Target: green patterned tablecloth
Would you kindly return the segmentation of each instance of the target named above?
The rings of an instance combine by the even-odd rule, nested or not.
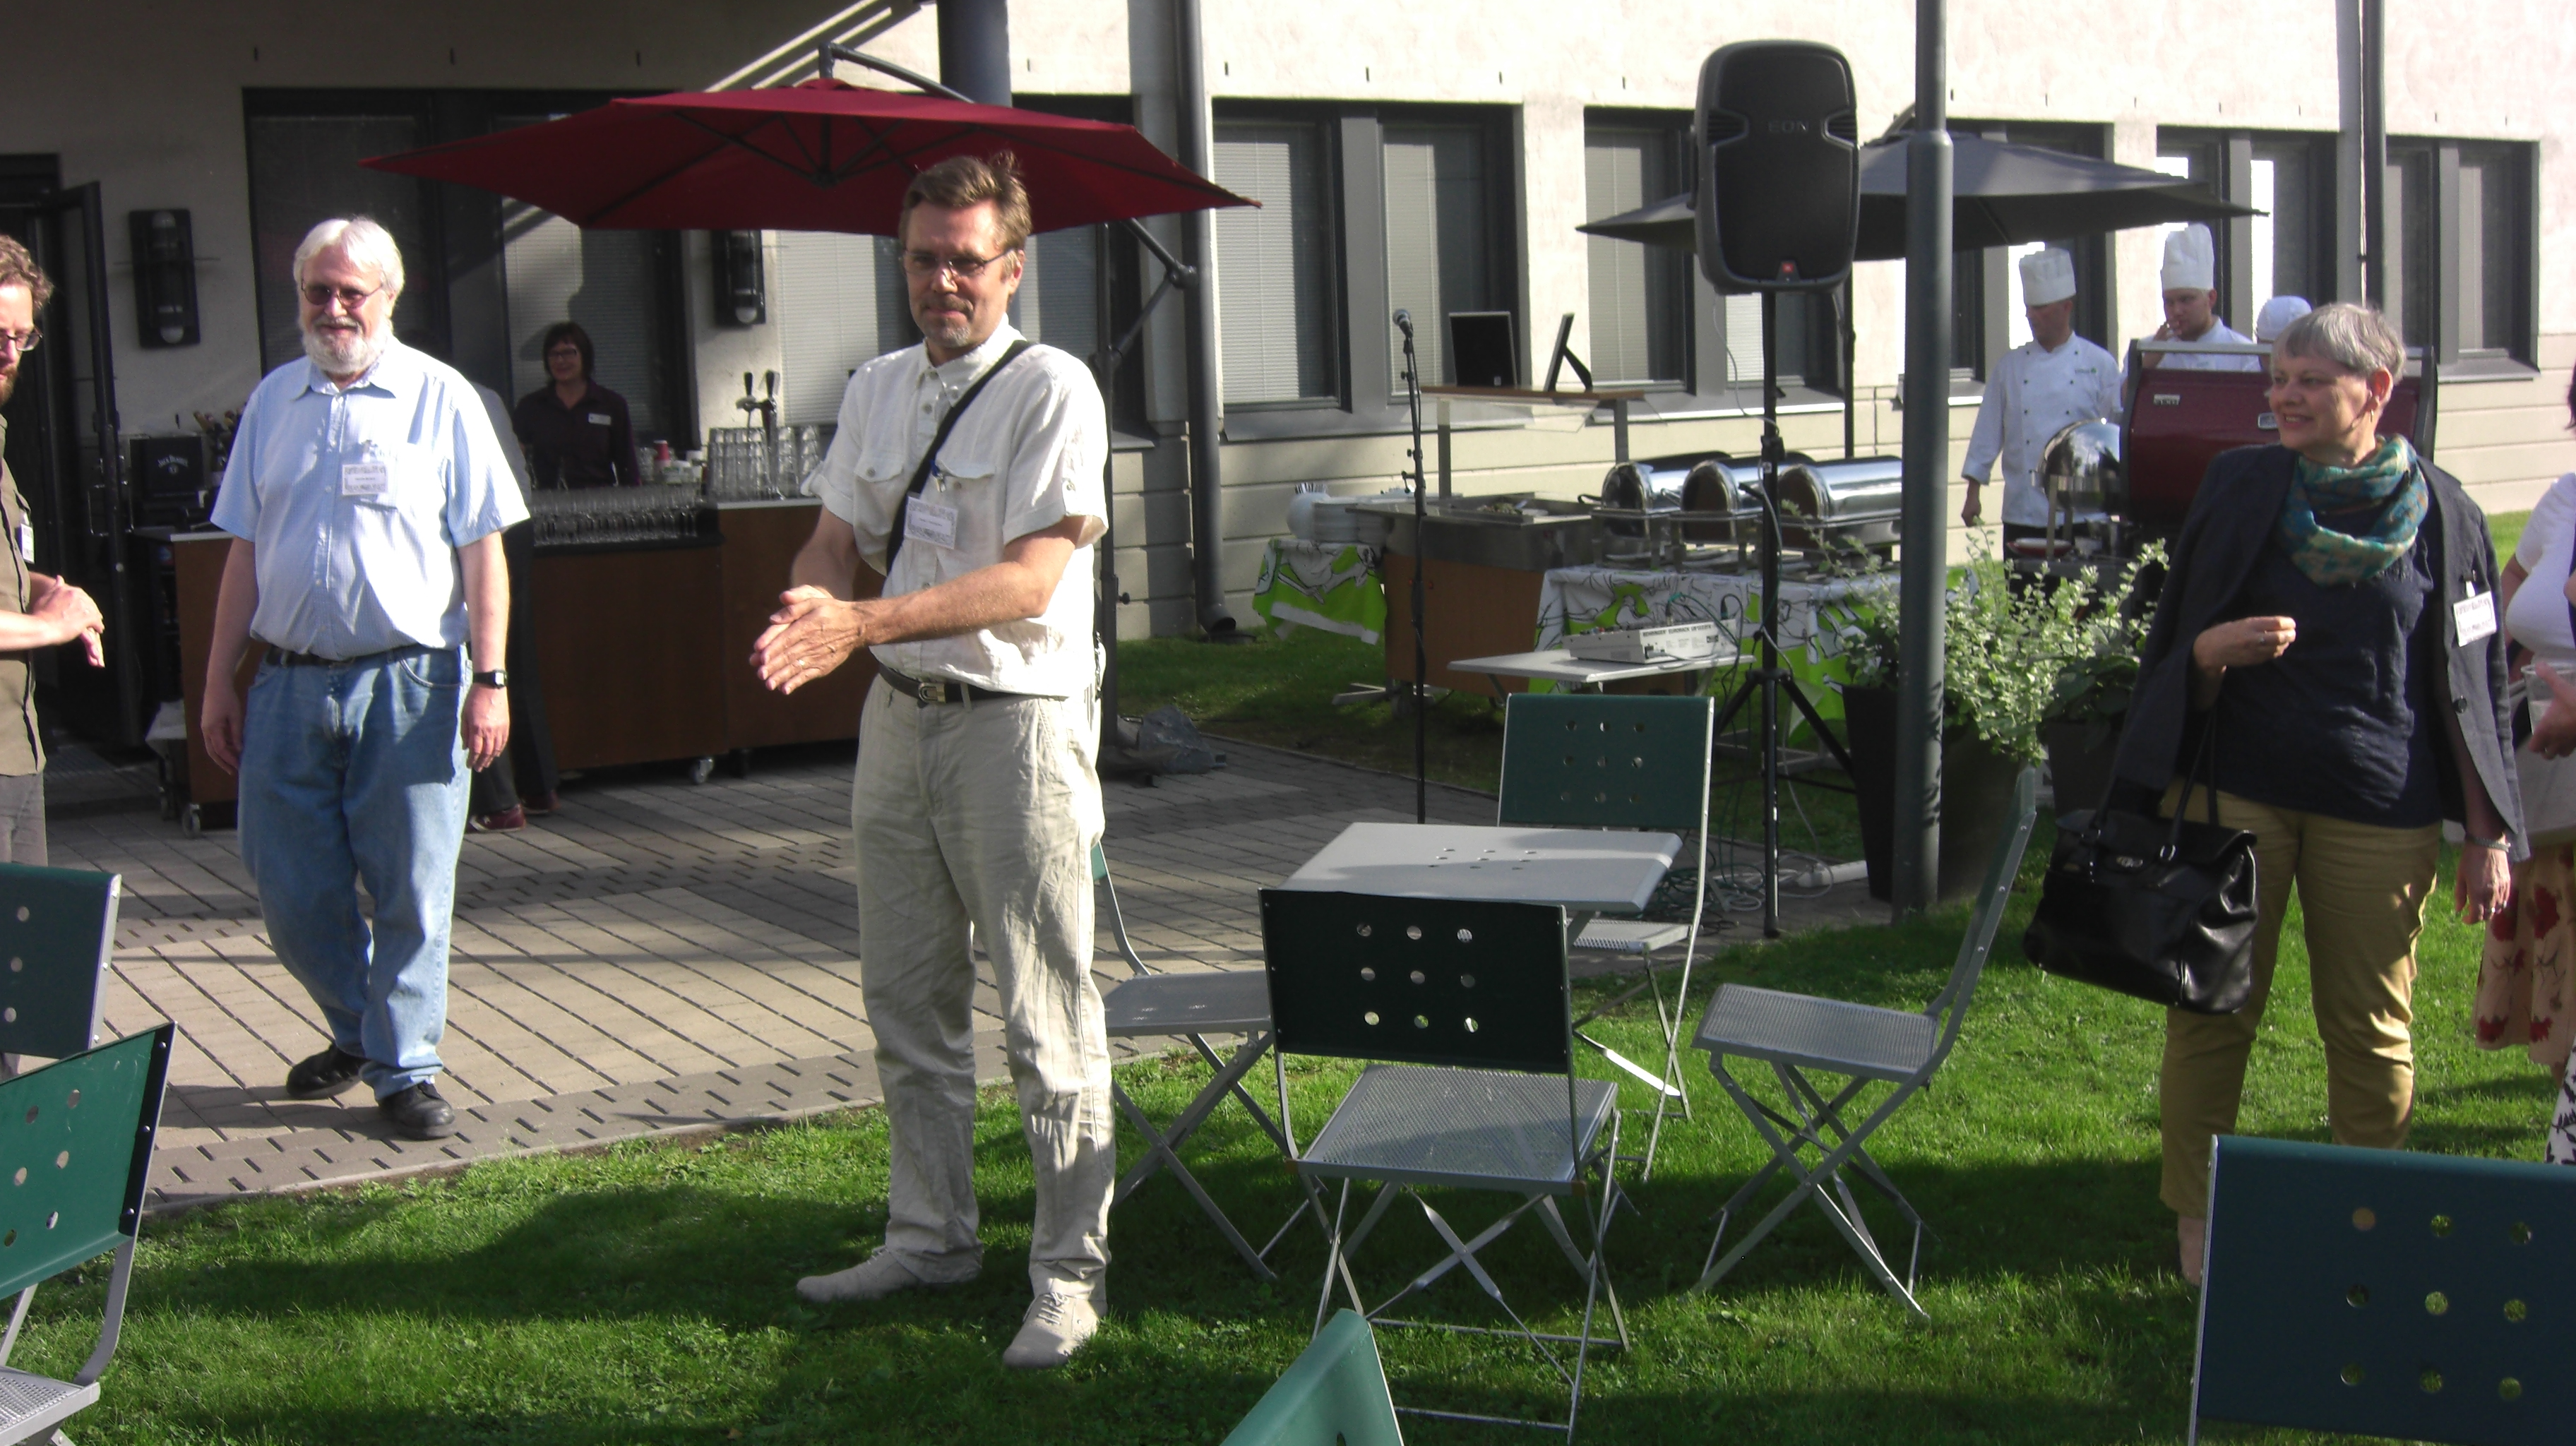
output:
[[[1285,636],[1299,627],[1311,627],[1373,643],[1381,641],[1387,618],[1387,604],[1378,571],[1379,549],[1355,544],[1316,544],[1292,538],[1270,539],[1254,591],[1253,607],[1277,635]]]
[[[1752,656],[1760,612],[1760,579],[1752,575],[1579,567],[1550,570],[1544,577],[1534,648],[1559,648],[1568,634],[1615,628],[1703,621],[1716,623],[1723,647]],[[1882,596],[1892,600],[1898,584],[1895,573],[1858,578],[1781,583],[1779,644],[1784,662],[1820,714],[1829,721],[1842,717],[1841,686],[1851,680],[1843,630]],[[1724,698],[1738,685],[1743,667],[1713,671],[1708,690]]]

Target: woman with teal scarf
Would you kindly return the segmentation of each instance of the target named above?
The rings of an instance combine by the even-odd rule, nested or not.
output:
[[[2495,595],[2497,573],[2483,515],[2455,481],[2382,424],[2405,354],[2387,320],[2363,307],[2335,303],[2296,320],[2275,342],[2269,396],[2280,445],[2227,452],[2213,464],[2175,548],[2117,765],[2124,782],[2164,789],[2168,810],[2179,802],[2186,745],[2206,734],[2214,749],[2220,822],[2255,833],[2258,917],[2252,998],[2237,1015],[2169,1013],[2160,1089],[2164,1202],[2177,1213],[2183,1274],[2196,1283],[2202,1267],[2211,1137],[2236,1131],[2248,1059],[2266,1004],[2290,896],[2301,898],[2314,1014],[2328,1069],[2328,1119],[2339,1144],[2400,1147],[2411,1123],[2414,946],[2433,887],[2444,819],[2465,828],[2453,899],[2463,918],[2486,921],[2510,900],[2509,859],[2524,852]]]

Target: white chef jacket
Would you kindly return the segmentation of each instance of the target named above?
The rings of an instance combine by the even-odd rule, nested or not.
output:
[[[948,543],[910,536],[896,555],[881,595],[894,598],[1001,561],[1006,544],[1076,516],[1085,520],[1080,540],[1048,605],[1038,616],[956,636],[874,646],[878,662],[914,678],[948,678],[1003,692],[1063,698],[1084,695],[1094,683],[1092,545],[1106,529],[1103,475],[1109,437],[1102,398],[1087,367],[1061,350],[1039,344],[1016,359],[977,396],[942,447],[934,474],[912,506],[914,525],[935,517]],[[1020,335],[1006,322],[981,347],[934,367],[919,344],[874,359],[858,369],[847,385],[834,441],[803,489],[852,526],[863,559],[883,572],[897,503],[946,410]]]
[[[2049,509],[2035,477],[2044,445],[2061,429],[2076,422],[2121,416],[2121,376],[2119,364],[2105,349],[2079,336],[2073,336],[2053,352],[2035,340],[2007,352],[1989,379],[1970,441],[1962,474],[1980,483],[1989,481],[2000,458],[2004,483],[2002,522],[2024,526],[2045,526]]]
[[[2156,366],[2176,369],[2266,371],[2268,366],[2261,357],[2237,354],[2209,354],[2197,355],[2187,352],[2157,352]],[[2176,344],[2188,347],[2203,347],[2221,345],[2256,345],[2255,339],[2235,331],[2222,321],[2214,319],[2211,328],[2198,338]]]

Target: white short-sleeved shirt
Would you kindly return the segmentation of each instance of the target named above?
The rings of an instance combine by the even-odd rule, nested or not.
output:
[[[1108,441],[1105,409],[1090,371],[1066,352],[1039,344],[1020,355],[975,398],[942,446],[935,472],[910,508],[915,514],[883,589],[884,597],[902,596],[1001,561],[1007,544],[1076,516],[1086,521],[1053,597],[1038,616],[953,637],[875,646],[871,651],[882,665],[917,678],[948,678],[999,691],[1063,698],[1082,695],[1094,685],[1093,542],[1107,529],[1103,477]],[[854,528],[861,556],[883,572],[893,519],[908,482],[949,407],[1020,335],[1005,322],[984,345],[936,367],[919,344],[875,359],[858,369],[846,387],[834,442],[804,489]],[[953,538],[946,545],[927,538],[943,529]]]
[[[2565,590],[2576,553],[2576,472],[2560,477],[2533,508],[2513,555],[2528,575],[2519,586],[2503,623],[2512,640],[2564,671],[2576,672],[2576,636],[2571,636],[2570,609]]]
[[[460,647],[469,630],[458,549],[529,517],[499,438],[473,385],[447,365],[392,341],[366,377],[343,389],[308,358],[298,358],[266,376],[245,404],[212,517],[214,527],[254,543],[258,596],[250,633],[266,644],[332,658],[351,658],[411,645]]]
[[[2005,354],[1987,385],[1963,464],[1962,474],[1981,483],[1988,481],[2000,461],[2004,490],[2001,521],[2018,526],[2045,526],[2049,520],[2046,499],[2035,482],[2043,448],[2058,431],[2075,422],[2121,415],[2120,365],[2104,348],[2080,336],[2072,336],[2053,352],[2034,340]]]

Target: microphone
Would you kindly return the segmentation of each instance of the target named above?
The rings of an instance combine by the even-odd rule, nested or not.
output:
[[[1414,329],[1409,309],[1399,307],[1393,314],[1393,322],[1409,340],[1414,336]]]

